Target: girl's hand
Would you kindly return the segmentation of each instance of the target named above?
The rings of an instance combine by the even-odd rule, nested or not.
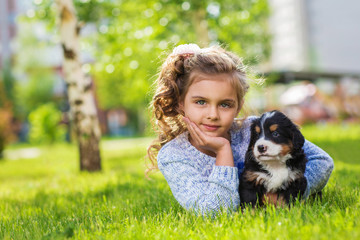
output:
[[[222,166],[234,166],[234,164],[230,142],[226,138],[222,137],[215,137],[206,135],[195,123],[191,122],[188,118],[185,117],[183,118],[186,123],[193,142],[192,144],[201,151],[209,155],[216,155],[216,161],[215,165]]]

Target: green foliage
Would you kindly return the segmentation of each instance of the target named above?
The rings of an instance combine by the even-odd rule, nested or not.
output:
[[[224,215],[214,219],[198,217],[191,213],[184,211],[175,200],[164,178],[159,174],[153,175],[151,180],[147,180],[143,173],[144,169],[143,158],[145,150],[151,139],[102,140],[103,172],[94,174],[78,172],[76,149],[75,145],[56,144],[50,147],[37,146],[42,155],[32,159],[20,159],[0,162],[0,238],[5,239],[173,239],[306,239],[360,239],[359,225],[360,221],[360,163],[358,159],[360,152],[360,135],[351,133],[360,131],[358,126],[305,126],[302,130],[308,140],[315,142],[334,157],[335,169],[324,191],[323,200],[311,200],[305,203],[296,203],[292,208],[277,208],[269,207]],[[9,155],[29,148],[15,146],[8,150]],[[328,140],[325,135],[338,131],[339,137]]]
[[[30,142],[35,143],[54,143],[55,141],[64,140],[65,132],[66,131],[64,126],[60,125],[61,117],[62,119],[61,113],[56,107],[53,103],[48,103],[40,106],[29,114],[29,120],[30,128],[29,137]]]
[[[120,107],[140,111],[147,105],[151,98],[149,91],[161,62],[174,46],[180,44],[194,42],[200,45],[217,44],[225,45],[230,50],[244,57],[244,61],[248,64],[255,64],[269,57],[269,34],[267,30],[268,7],[266,0],[259,0],[233,1],[229,0],[219,1],[191,0],[187,1],[171,0],[135,0],[131,1],[113,0],[74,0],[79,20],[85,23],[90,23],[97,28],[97,32],[82,37],[82,42],[84,49],[90,50],[96,58],[95,64],[86,66],[95,76],[98,98],[101,106],[106,109]],[[36,1],[36,19],[48,21],[53,28],[56,6],[49,0]]]
[[[199,1],[186,1],[187,5],[181,1],[137,1],[113,1],[113,7],[107,7],[108,11],[103,12],[105,19],[98,24],[99,34],[96,39],[94,51],[97,56],[97,61],[92,71],[96,76],[98,92],[100,103],[104,108],[123,106],[129,108],[141,108],[149,102],[150,98],[147,94],[159,68],[167,53],[171,51],[175,45],[192,42],[207,46],[203,39],[208,40],[212,44],[220,44],[244,57],[246,64],[254,64],[265,59],[269,56],[269,37],[266,25],[268,14],[267,1],[262,0],[256,1],[221,1],[217,2]],[[195,25],[200,25],[204,32],[197,31]]]
[[[38,36],[34,33],[36,28],[37,31],[44,30],[45,24],[41,23],[29,22],[22,18],[18,25],[18,32],[16,38],[16,43],[21,50],[16,53],[14,64],[14,74],[17,78],[14,85],[14,106],[17,118],[26,119],[29,113],[41,105],[48,102],[57,102],[61,101],[62,96],[55,96],[54,88],[56,83],[62,80],[58,79],[53,64],[57,62],[55,59],[62,59],[59,57],[49,56],[49,51],[54,53],[55,46],[54,39],[51,35],[45,39],[38,39]]]
[[[53,90],[54,86],[54,75],[47,69],[40,71],[37,69],[30,73],[29,79],[25,82],[18,82],[15,87],[16,97],[17,106],[16,107],[18,112],[21,112],[25,117],[32,111],[33,111],[44,103],[51,102],[54,100],[54,94]]]
[[[120,108],[125,109],[136,117],[130,121],[140,123],[146,114],[143,114],[151,99],[152,91],[151,87],[156,77],[158,70],[167,54],[171,52],[174,46],[185,43],[197,43],[201,46],[220,44],[243,57],[245,64],[254,65],[267,59],[270,53],[270,38],[267,28],[267,23],[269,12],[266,0],[255,0],[235,1],[229,0],[217,1],[195,0],[182,1],[178,0],[135,0],[131,1],[115,0],[74,0],[78,18],[87,27],[91,26],[95,31],[83,31],[81,37],[81,50],[92,53],[95,58],[94,63],[86,63],[83,69],[94,76],[97,98],[102,109]],[[21,67],[26,70],[28,56],[36,58],[37,54],[30,53],[40,45],[55,45],[57,32],[56,22],[58,10],[54,1],[48,0],[34,1],[35,13],[27,17],[22,17],[22,23],[33,23],[39,20],[47,25],[49,32],[52,36],[48,40],[36,41],[30,37],[24,38],[24,45],[31,46],[18,60]],[[26,27],[23,32],[33,27]],[[31,36],[31,34],[22,34],[26,36]],[[33,109],[33,105],[28,107]]]
[[[14,77],[11,71],[11,67],[9,63],[10,62],[6,62],[0,72],[0,92],[2,95],[0,98],[0,106],[1,108],[10,103],[14,103]]]

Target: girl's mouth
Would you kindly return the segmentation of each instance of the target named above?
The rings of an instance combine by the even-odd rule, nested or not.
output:
[[[205,129],[209,131],[215,131],[221,126],[215,125],[214,125],[202,124]]]

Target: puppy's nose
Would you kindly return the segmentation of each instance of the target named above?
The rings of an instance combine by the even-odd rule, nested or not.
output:
[[[267,148],[267,146],[261,145],[258,146],[258,150],[261,154],[262,153],[266,152]]]

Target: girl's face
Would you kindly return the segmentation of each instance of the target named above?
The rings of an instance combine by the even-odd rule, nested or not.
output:
[[[238,115],[240,108],[235,88],[231,83],[231,75],[227,74],[216,74],[214,75],[198,74],[193,81],[193,82],[189,87],[184,99],[180,104],[180,109],[184,112],[186,117],[196,124],[205,134],[215,137],[222,137],[230,139],[228,132],[233,122],[234,118]]]

